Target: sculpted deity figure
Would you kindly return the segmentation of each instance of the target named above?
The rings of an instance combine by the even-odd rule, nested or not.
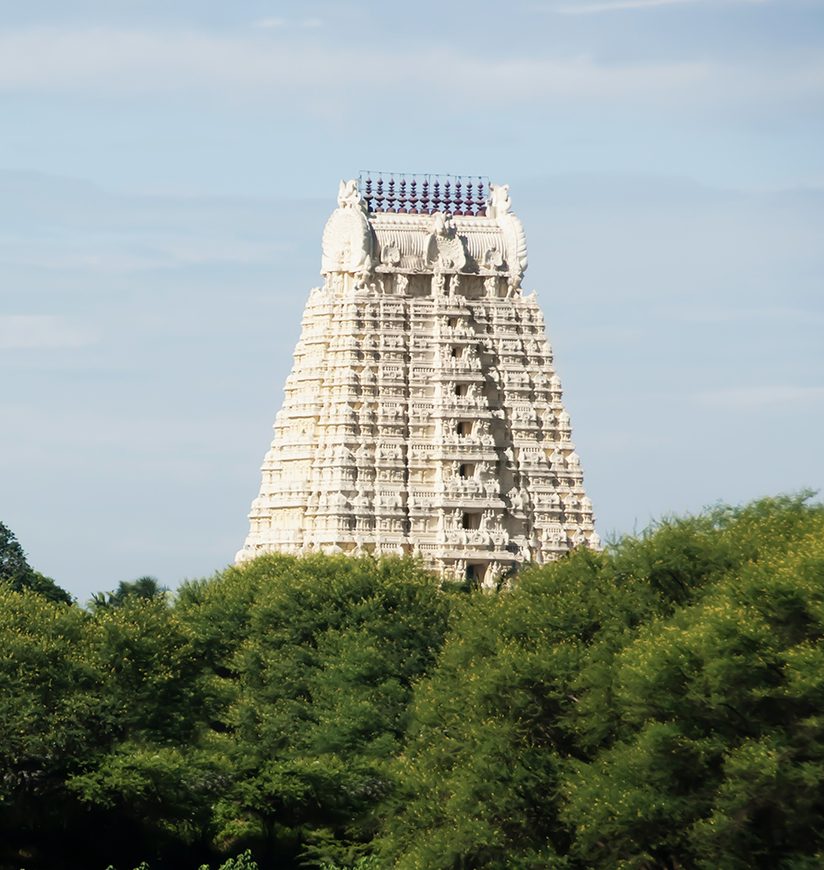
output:
[[[490,209],[493,217],[498,217],[511,212],[511,201],[509,195],[509,185],[498,185],[492,184],[490,187]]]
[[[486,294],[491,297],[496,297],[498,293],[498,278],[494,275],[489,277],[485,278],[483,284]]]
[[[358,189],[358,182],[353,179],[348,181],[340,180],[337,201],[340,208],[363,208],[363,202]]]
[[[435,212],[432,217],[431,231],[426,243],[426,261],[437,270],[445,269],[450,271],[459,270],[465,266],[466,258],[463,242],[457,233],[454,221],[451,216],[442,212]]]
[[[365,202],[361,199],[356,180],[340,181],[338,196],[338,208],[330,217],[324,229],[322,244],[322,273],[330,277],[330,286],[338,292],[343,288],[342,273],[347,272],[356,275],[356,287],[365,287],[372,265],[372,234],[367,218]]]

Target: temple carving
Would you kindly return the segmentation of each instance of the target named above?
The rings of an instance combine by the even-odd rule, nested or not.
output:
[[[523,226],[512,210],[508,186],[489,185],[485,178],[368,174],[340,185],[337,204],[322,235],[322,286],[311,290],[271,447],[263,460],[261,489],[251,508],[249,533],[238,562],[271,551],[291,553],[416,554],[445,577],[491,587],[524,562],[547,562],[577,546],[599,547],[591,504],[584,491],[583,476],[536,294],[521,293],[528,254]]]

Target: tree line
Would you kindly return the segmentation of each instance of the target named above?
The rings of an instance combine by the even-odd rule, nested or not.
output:
[[[79,606],[52,581],[33,571],[9,529],[0,529],[0,869],[266,867],[454,869],[470,868],[818,868],[824,864],[824,509],[803,494],[665,520],[640,536],[622,538],[600,552],[580,550],[553,564],[526,569],[498,594],[442,584],[413,560],[271,555],[182,586],[173,595],[145,577]]]

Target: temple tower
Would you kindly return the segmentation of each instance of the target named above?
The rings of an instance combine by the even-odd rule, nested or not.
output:
[[[310,293],[272,444],[263,461],[261,487],[250,514],[251,528],[238,562],[268,552],[416,553],[446,577],[493,587],[502,573],[528,561],[543,563],[579,545],[597,547],[599,543],[553,360],[536,294],[522,295],[521,285],[527,261],[523,224],[511,211],[508,186],[489,185],[484,178],[471,177],[362,174],[358,181],[341,182],[337,205],[322,234],[322,285]]]

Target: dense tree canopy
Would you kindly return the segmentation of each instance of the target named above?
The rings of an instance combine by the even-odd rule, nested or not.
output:
[[[0,521],[0,582],[5,581],[14,589],[31,589],[49,600],[69,604],[73,602],[71,596],[51,579],[30,567],[24,551],[15,536],[7,526]]]
[[[404,560],[269,556],[166,593],[152,578],[140,578],[80,609],[18,580],[28,563],[10,533],[4,538],[0,600],[0,868],[136,867],[144,860],[151,869],[212,867],[439,868],[810,868],[824,865],[824,509],[801,498],[782,498],[661,523],[643,536],[621,540],[600,553],[580,551],[554,564],[525,571],[501,594],[446,592],[416,563]]]
[[[379,847],[387,866],[433,868],[474,867],[810,867],[824,864],[824,658],[824,512],[797,499],[763,501],[739,511],[719,510],[700,518],[666,522],[640,539],[627,539],[604,553],[579,552],[558,564],[524,573],[513,591],[467,609],[452,631],[437,667],[416,693],[410,741],[397,763],[399,785],[389,803]]]

